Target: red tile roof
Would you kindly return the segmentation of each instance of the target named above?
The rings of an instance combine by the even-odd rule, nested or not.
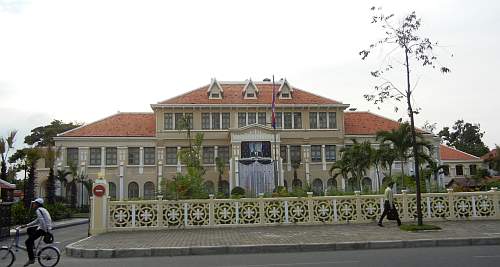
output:
[[[350,135],[374,135],[380,131],[389,131],[397,128],[401,125],[399,122],[389,119],[379,115],[374,114],[370,112],[344,112],[344,120],[345,134]]]
[[[441,159],[444,160],[454,160],[461,161],[459,160],[466,161],[470,161],[468,160],[474,161],[478,161],[482,160],[480,158],[462,151],[458,150],[454,148],[443,145],[440,145],[440,151]]]
[[[229,83],[219,82],[223,90],[223,95],[222,99],[209,99],[207,91],[210,85],[207,85],[202,87],[178,96],[160,102],[157,104],[267,104],[271,105],[272,101],[272,91],[273,87],[272,83],[255,83],[259,91],[256,99],[245,99],[244,97],[243,90],[246,84],[245,82],[239,83]],[[276,98],[276,105],[285,104],[342,104],[341,102],[317,95],[295,88],[293,88],[292,97],[291,99],[284,99]],[[281,85],[278,82],[275,86],[276,93]]]
[[[496,157],[496,156],[498,152],[498,150],[496,149],[494,149],[492,150],[486,154],[482,156],[481,155],[481,159],[486,160],[490,160]]]
[[[80,127],[61,134],[62,137],[154,137],[156,132],[156,126],[154,113],[119,113],[92,123],[84,125]]]

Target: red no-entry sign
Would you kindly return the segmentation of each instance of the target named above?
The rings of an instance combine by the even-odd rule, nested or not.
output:
[[[102,185],[96,185],[93,190],[94,195],[98,197],[102,197],[105,193],[105,187]]]

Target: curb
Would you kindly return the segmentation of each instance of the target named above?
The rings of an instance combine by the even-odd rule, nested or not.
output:
[[[299,252],[324,251],[372,249],[410,248],[429,247],[477,246],[494,245],[500,245],[500,237],[485,237],[486,238],[430,239],[375,241],[348,242],[332,243],[287,244],[238,245],[234,246],[209,246],[187,247],[163,247],[141,248],[107,249],[84,249],[75,247],[80,241],[70,244],[65,248],[67,256],[82,258],[115,258],[138,257],[161,256],[213,255],[230,254],[274,253]]]
[[[68,222],[61,222],[58,224],[53,226],[52,230],[65,228],[89,223],[89,219],[83,219],[79,220],[75,220],[72,222],[66,221]],[[20,235],[26,235],[27,233],[25,229],[21,231],[20,230]],[[15,235],[15,230],[11,230],[10,235],[13,236]]]

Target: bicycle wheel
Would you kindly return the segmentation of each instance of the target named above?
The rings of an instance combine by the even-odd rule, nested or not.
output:
[[[60,252],[55,247],[49,246],[41,249],[38,253],[38,261],[41,266],[46,267],[52,267],[57,265],[60,259]]]
[[[15,260],[15,256],[13,252],[10,249],[6,248],[0,248],[0,266],[4,266],[8,267],[12,266],[12,265]]]

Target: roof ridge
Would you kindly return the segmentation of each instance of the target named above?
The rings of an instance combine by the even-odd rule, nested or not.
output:
[[[450,146],[443,144],[441,144],[439,145],[447,148],[449,148],[458,152],[468,155],[477,159],[481,159],[481,158],[476,156],[460,150]]]
[[[367,113],[384,119],[389,120],[396,123],[400,124],[404,123],[393,119],[389,118],[385,116],[374,113],[368,110],[369,111],[346,111],[343,113]],[[421,131],[425,134],[429,134],[433,135],[433,133],[430,133],[424,130],[419,127],[415,127],[415,129]],[[404,121],[404,122],[408,122],[409,123],[408,121]]]
[[[184,93],[167,99],[157,102],[157,104],[162,104],[164,102],[171,101],[171,100],[179,98],[196,91],[202,89],[207,86],[210,86],[210,84],[206,84],[208,85],[204,85],[195,89],[190,90]]]
[[[344,104],[343,102],[335,100],[336,99],[332,99],[328,97],[323,96],[307,91],[293,86],[289,84],[290,87],[293,87],[294,90],[298,90],[298,91],[312,95],[318,97],[330,100],[331,101],[333,101],[339,104]]]

